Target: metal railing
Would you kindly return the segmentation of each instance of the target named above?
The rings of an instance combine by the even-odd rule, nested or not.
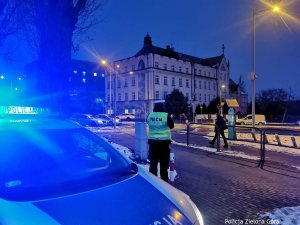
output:
[[[274,146],[285,147],[289,149],[299,149],[299,160],[300,158],[300,129],[275,128],[265,127],[257,126],[259,127],[245,126],[230,126],[229,124],[228,129],[233,128],[237,130],[237,134],[239,134],[236,139],[226,139],[232,141],[244,141],[259,144],[259,155],[257,155],[259,158],[258,167],[263,168],[266,161],[266,157],[271,158],[273,154],[266,150],[266,145],[270,146]],[[186,134],[187,132],[186,143],[188,147],[191,143],[191,135],[198,135],[202,136],[211,137],[211,133],[215,127],[215,125],[211,123],[207,124],[197,123],[190,123],[186,125]],[[217,127],[217,137],[216,144],[217,152],[220,152],[221,146],[220,127]],[[205,127],[210,129],[205,130],[209,132],[197,132]],[[284,161],[277,156],[277,163],[284,163]],[[193,133],[193,127],[195,131]],[[200,129],[196,129],[196,127]],[[289,152],[285,152],[284,154]]]

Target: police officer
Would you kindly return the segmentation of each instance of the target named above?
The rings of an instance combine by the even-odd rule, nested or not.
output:
[[[149,127],[148,139],[149,149],[149,156],[150,164],[149,171],[153,174],[157,176],[158,168],[158,161],[160,164],[160,177],[168,183],[168,172],[170,156],[170,150],[169,146],[171,142],[171,131],[174,127],[174,123],[170,115],[164,111],[164,103],[156,103],[152,112],[148,115],[147,119],[147,123]]]

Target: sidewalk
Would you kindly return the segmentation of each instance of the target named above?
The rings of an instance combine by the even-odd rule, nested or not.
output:
[[[193,144],[188,148],[184,142],[185,138],[184,134],[173,135],[174,141],[171,147],[175,154],[175,167],[177,174],[175,181],[175,187],[187,193],[200,209],[203,214],[206,225],[239,224],[271,224],[294,225],[300,224],[300,207],[296,208],[300,203],[300,174],[298,169],[294,167],[289,168],[270,164],[266,164],[263,169],[257,167],[257,160],[254,158],[241,157],[241,152],[247,155],[247,151],[257,155],[257,148],[231,143],[230,149],[217,153],[215,149],[208,146],[208,138],[196,136]],[[112,142],[122,145],[134,150],[135,146],[134,132],[127,130],[123,132],[104,132],[103,135],[109,136]],[[273,220],[267,220],[267,218],[273,218]]]

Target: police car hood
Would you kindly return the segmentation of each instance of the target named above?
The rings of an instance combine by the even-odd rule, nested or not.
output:
[[[47,225],[54,225],[58,224],[69,225],[138,225],[164,224],[168,225],[177,224],[194,224],[195,219],[188,211],[186,195],[176,190],[166,183],[164,187],[159,184],[161,182],[154,178],[154,185],[145,179],[146,173],[138,174],[124,181],[105,187],[77,194],[51,199],[43,200],[32,202],[16,202],[0,200],[0,224],[13,225],[11,224],[26,225],[34,224]],[[176,198],[180,198],[182,202],[178,203]],[[179,196],[172,197],[175,193]],[[192,218],[194,221],[190,222]]]

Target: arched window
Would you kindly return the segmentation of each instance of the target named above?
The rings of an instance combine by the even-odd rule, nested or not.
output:
[[[138,70],[142,70],[145,69],[145,64],[143,60],[140,60],[138,64]]]

